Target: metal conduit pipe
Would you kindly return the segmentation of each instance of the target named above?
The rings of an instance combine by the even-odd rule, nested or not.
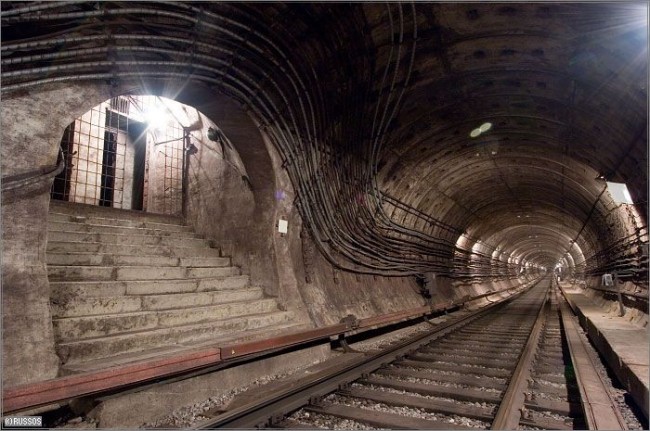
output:
[[[437,238],[426,234],[422,232],[407,228],[394,222],[394,221],[383,214],[379,213],[381,217],[380,221],[382,222],[385,229],[391,231],[397,232],[406,236],[418,238],[424,241],[432,242],[442,244],[442,245],[455,247],[455,244],[450,241],[442,239]]]
[[[81,56],[97,54],[105,54],[109,52],[137,52],[167,54],[177,56],[199,58],[209,62],[212,61],[220,61],[226,64],[225,60],[221,60],[207,55],[184,51],[180,51],[170,49],[144,46],[117,46],[109,47],[105,46],[103,47],[76,49],[65,51],[60,51],[51,53],[31,55],[11,58],[3,58],[0,62],[4,65],[9,65],[39,61],[48,60],[58,60],[71,57],[78,60]],[[200,44],[214,51],[220,51],[225,54],[235,55],[234,51],[229,50],[204,43]],[[152,37],[147,38],[152,40]]]
[[[19,76],[41,74],[52,74],[59,71],[74,71],[78,69],[86,69],[98,67],[109,67],[122,66],[127,67],[150,66],[159,66],[180,67],[192,70],[198,69],[212,72],[219,76],[224,76],[229,77],[224,71],[211,67],[200,64],[193,65],[185,62],[167,61],[110,61],[94,61],[83,63],[78,63],[54,66],[49,66],[37,68],[20,70],[11,72],[2,72],[1,77],[5,79]],[[147,71],[139,71],[140,74],[147,74]]]
[[[392,229],[396,229],[403,233],[409,232],[410,235],[425,235],[430,237],[431,235],[427,234],[423,232],[404,227],[403,225],[399,225],[394,221],[392,217],[388,216],[383,209],[377,206],[378,210],[378,214],[383,222]],[[444,241],[450,242],[448,239]]]
[[[384,136],[396,113],[396,108],[399,107],[399,103],[406,87],[402,87],[402,91],[393,105],[393,109],[386,120],[386,115],[388,112],[392,95],[395,90],[398,74],[398,69],[396,66],[393,76],[385,105],[385,109],[380,123],[378,132],[375,136],[370,161],[370,163],[375,163],[376,154],[379,150],[382,140],[378,138]],[[397,42],[397,47],[396,64],[401,61],[402,46],[404,39],[404,19],[402,7],[398,3],[399,21],[399,38]],[[411,59],[414,56],[417,33],[417,26],[414,7],[411,3],[413,15],[414,32],[413,39],[414,40],[411,53]],[[412,68],[411,62],[406,73],[405,86],[409,81]]]
[[[441,228],[459,235],[464,234],[462,230],[457,228],[438,219],[428,214],[426,214],[410,205],[398,200],[391,196],[381,191],[382,200],[386,200],[393,205],[402,209],[426,221],[431,224]],[[474,239],[468,235],[467,238]]]
[[[139,7],[141,8],[105,9],[94,11],[72,12],[68,12],[45,14],[35,14],[16,17],[1,17],[1,21],[7,24],[15,24],[27,21],[49,21],[64,20],[68,22],[75,19],[81,19],[116,16],[123,15],[150,15],[176,19],[189,22],[196,24],[198,19],[181,13]],[[236,40],[243,42],[244,38],[235,33],[225,29],[220,26],[206,22],[202,22],[201,24],[224,33]]]
[[[343,265],[332,256],[328,248],[324,246],[324,241],[319,240],[315,242],[320,251],[331,264],[338,268],[358,273],[374,275],[378,274],[388,276],[397,276],[414,275],[421,272],[417,270],[387,271],[385,265],[373,265],[359,260],[353,255],[342,249],[342,254],[349,258],[352,262],[362,266],[362,268],[354,267]],[[362,269],[364,267],[369,269]]]
[[[395,47],[395,33],[391,8],[391,4],[387,3],[386,4],[390,26],[390,49],[384,74],[380,88],[381,93],[378,95],[379,100],[382,96],[384,88],[384,84],[387,77],[393,61],[393,54]],[[371,138],[373,142],[376,140],[380,133],[379,132],[382,128],[383,123],[392,90],[392,87],[387,97],[387,101],[384,103],[385,107],[382,116],[382,118],[377,125],[377,119],[379,112],[379,110],[382,105],[381,103],[377,103],[375,113],[372,124],[371,134]],[[398,51],[395,69],[393,73],[393,84],[397,70],[397,62],[399,62],[399,51],[402,45],[398,46]],[[399,3],[397,7],[401,10]]]
[[[245,25],[236,21],[229,19],[226,17],[217,15],[199,8],[181,3],[173,3],[180,7],[186,7],[196,13],[200,13],[212,17],[223,20],[227,22],[240,27],[245,30],[251,31],[261,39],[269,44],[276,52],[280,54],[287,63],[294,75],[288,75],[296,93],[299,94],[300,92],[292,77],[295,76],[301,87],[302,93],[308,96],[307,99],[313,119],[313,108],[311,103],[311,99],[308,94],[306,87],[300,78],[300,74],[298,74],[293,65],[279,48],[268,38]],[[298,98],[300,102],[304,120],[308,123],[308,117],[302,103],[302,99]],[[312,137],[308,127],[307,129],[308,133],[308,142],[312,142]]]
[[[638,247],[641,243],[636,241],[631,241],[628,243],[623,245],[621,249],[614,251],[610,251],[606,256],[602,256],[602,260],[616,260],[621,258],[621,256],[627,256],[631,254],[636,254],[636,251],[632,251],[634,247]],[[594,258],[590,258],[585,260],[590,264],[590,263],[597,260]]]
[[[644,242],[640,238],[636,238],[636,234],[634,238],[628,238],[623,241],[617,243],[615,246],[609,247],[607,251],[597,253],[593,255],[589,256],[585,258],[585,262],[590,262],[598,260],[607,259],[615,259],[616,256],[625,255],[629,254],[630,252],[634,253],[633,248],[641,246]]]
[[[455,247],[455,243],[446,239],[432,236],[420,231],[409,229],[394,223],[389,219],[384,220],[384,219],[377,220],[375,219],[378,229],[383,231],[384,234],[394,233],[405,236],[408,238],[417,238],[425,243],[439,245],[445,247]],[[387,237],[390,239],[393,237]]]
[[[258,51],[262,52],[261,49]]]
[[[386,239],[390,241],[392,239],[394,243],[395,241],[395,240],[391,238],[388,238]],[[423,251],[422,249],[421,251]]]
[[[15,75],[24,74],[39,73],[41,72],[50,73],[59,69],[71,69],[77,67],[82,67],[100,65],[111,65],[115,64],[120,65],[134,65],[145,64],[164,65],[165,63],[158,62],[154,63],[148,62],[149,63],[129,62],[95,62],[93,63],[78,64],[72,65],[56,66],[45,68],[29,70],[25,70],[14,72],[5,72],[3,75],[10,77]],[[221,71],[207,68],[200,65],[196,67],[211,70],[219,75],[224,73]],[[226,64],[225,60],[213,59],[211,57],[205,56],[206,58],[219,63]],[[177,65],[186,66],[186,64],[170,62],[166,65]],[[120,50],[128,50],[128,48],[117,47]],[[161,51],[157,49],[147,49],[145,50],[158,51]],[[243,73],[242,76],[246,76]]]
[[[398,108],[401,106],[401,101],[410,81],[415,58],[415,54],[417,43],[417,23],[415,7],[411,2],[413,26],[413,45],[411,48],[411,55],[408,68],[401,91],[394,105],[388,121],[384,127],[383,134],[387,133],[388,126],[390,125],[396,116]],[[372,167],[372,174],[374,179],[375,187],[374,191],[377,193],[379,192],[376,182],[377,174],[378,155],[381,150],[381,145],[377,145],[373,152],[371,159]],[[398,52],[398,59],[400,56],[401,48],[403,40],[403,32],[404,34],[403,23],[402,10],[400,6],[400,38]],[[395,73],[391,87],[391,93],[393,90],[397,76]],[[376,197],[381,200],[380,195],[376,193]]]
[[[11,9],[2,11],[2,15],[6,17],[11,16],[29,13],[32,12],[37,12],[58,7],[82,3],[79,1],[76,0],[72,1],[45,2],[40,4],[31,5],[20,8]]]

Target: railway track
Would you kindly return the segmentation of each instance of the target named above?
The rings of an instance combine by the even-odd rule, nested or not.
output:
[[[431,332],[371,354],[334,372],[314,375],[260,401],[222,414],[200,425],[201,429],[224,428],[311,428],[470,429],[627,429],[613,401],[605,395],[591,401],[593,391],[608,391],[597,385],[585,359],[585,353],[580,351],[578,338],[564,333],[570,323],[563,311],[557,290],[548,277],[526,292],[511,300],[432,328]]]

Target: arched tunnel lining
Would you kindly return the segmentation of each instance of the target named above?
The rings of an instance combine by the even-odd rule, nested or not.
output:
[[[473,224],[466,210],[451,201],[437,208],[425,199],[435,174],[415,188],[399,187],[394,194],[399,204],[424,213],[428,218],[390,214],[383,184],[376,175],[381,161],[397,155],[398,176],[405,177],[417,170],[417,149],[425,144],[450,149],[439,160],[443,166],[457,154],[471,154],[471,144],[461,153],[455,150],[471,129],[486,120],[505,116],[495,106],[492,113],[476,112],[461,121],[462,111],[446,108],[417,117],[432,120],[410,125],[410,106],[429,106],[421,101],[432,93],[455,100],[470,96],[507,95],[531,89],[541,93],[550,89],[549,101],[573,94],[564,104],[572,115],[594,112],[605,118],[618,98],[629,97],[629,107],[620,111],[619,120],[603,138],[607,149],[601,156],[586,141],[594,136],[586,118],[571,118],[560,110],[546,116],[533,115],[523,101],[513,100],[506,113],[513,121],[495,121],[491,134],[504,133],[496,157],[505,154],[506,138],[516,138],[526,149],[544,139],[554,123],[561,137],[549,140],[549,148],[558,153],[557,169],[587,165],[593,170],[571,181],[585,180],[585,191],[569,195],[559,191],[575,216],[570,222],[554,215],[564,202],[553,202],[547,213],[539,207],[537,223],[552,222],[575,234],[561,236],[579,244],[587,259],[575,259],[587,276],[595,276],[630,255],[632,246],[648,240],[643,216],[629,221],[625,209],[610,203],[605,194],[596,200],[602,185],[594,180],[597,174],[615,175],[635,185],[630,189],[644,201],[644,177],[629,154],[642,153],[643,129],[636,121],[642,114],[637,90],[627,90],[616,81],[601,88],[603,95],[611,96],[608,109],[587,90],[599,87],[598,77],[608,74],[605,66],[591,77],[572,81],[579,72],[576,65],[526,80],[512,77],[517,68],[504,72],[477,64],[478,68],[457,74],[450,73],[462,57],[454,53],[454,34],[429,29],[429,39],[441,41],[447,51],[421,68],[413,61],[426,53],[427,38],[417,39],[435,19],[472,39],[471,28],[461,17],[452,25],[453,10],[433,5],[435,14],[420,5],[349,6],[346,23],[336,22],[328,5],[301,8],[281,4],[261,7],[218,5],[201,11],[192,5],[144,5],[140,13],[151,20],[133,27],[118,22],[117,17],[134,11],[110,9],[99,33],[90,22],[87,34],[77,35],[72,31],[63,41],[45,25],[40,40],[24,41],[10,30],[3,87],[5,110],[20,112],[18,99],[31,91],[36,100],[48,98],[57,82],[94,82],[104,98],[133,91],[144,83],[153,86],[153,92],[198,105],[210,105],[215,97],[236,106],[250,126],[252,116],[262,134],[253,138],[231,118],[234,129],[241,134],[240,146],[255,141],[239,154],[262,163],[251,179],[255,193],[262,193],[255,203],[255,218],[276,205],[274,198],[277,181],[272,172],[284,172],[293,187],[294,208],[300,212],[300,221],[316,245],[335,267],[361,273],[396,276],[433,271],[454,277],[455,255],[481,259],[468,249],[455,249],[455,239],[464,231],[487,245],[491,233],[508,224],[486,220]],[[19,160],[5,172],[23,172],[54,161],[56,137],[71,112],[87,103],[78,95],[67,95],[67,106],[50,104],[49,123],[35,126],[35,137],[51,145],[31,149],[32,159]],[[525,244],[515,260],[544,261],[576,246],[549,241],[541,255]],[[205,29],[179,26],[173,36],[160,36],[160,29],[170,30],[161,15],[178,14],[182,21],[197,23],[197,14],[205,13]],[[94,63],[96,56],[105,54],[106,28],[121,31],[110,36],[119,42],[117,62]],[[23,43],[63,68],[35,67],[13,44]],[[3,24],[24,26],[36,19],[29,9],[6,14]],[[273,231],[276,213],[267,213],[259,228],[260,242],[270,247],[268,233]],[[505,174],[500,195],[504,203],[513,198],[507,169],[498,165],[488,172]],[[278,168],[274,171],[271,157],[257,150],[264,139],[277,153]],[[479,16],[492,26],[503,25],[495,12],[480,8]],[[279,25],[277,34],[265,29],[272,15],[297,25]],[[321,37],[312,28],[323,18],[336,29]],[[10,124],[6,133],[17,147],[26,134]],[[96,13],[67,4],[61,11],[82,17]],[[530,131],[521,119],[537,118],[546,131]],[[538,195],[545,189],[543,181],[524,185]],[[487,264],[475,280],[496,278]],[[426,140],[418,128],[423,126],[441,132]],[[578,25],[589,26],[586,19],[573,26],[565,21],[570,36],[578,33]],[[517,214],[505,203],[502,211],[515,223]],[[306,49],[295,53],[288,45],[299,40]],[[46,10],[36,20],[47,24],[51,18]],[[453,82],[454,92],[433,92]],[[278,273],[273,262],[259,272]],[[56,43],[64,43],[63,53],[50,52]],[[197,42],[195,31],[204,31],[209,36]],[[462,185],[461,177],[441,175],[451,185],[452,177]],[[371,35],[359,29],[360,22],[372,29]],[[241,262],[258,261],[242,253]],[[636,73],[632,67],[620,82]],[[274,290],[278,280],[268,280],[269,287]],[[164,58],[156,61],[147,56],[156,54]],[[477,195],[492,196],[476,187]],[[146,37],[157,45],[142,44]],[[127,61],[119,53],[134,57]],[[196,45],[197,53],[186,51]],[[516,264],[507,274],[516,273]]]
[[[438,263],[434,264],[429,261],[412,258],[401,264],[398,258],[390,255],[397,254],[404,256],[413,256],[413,254],[400,249],[416,247],[420,248],[417,244],[422,230],[407,223],[403,226],[394,226],[395,220],[390,222],[392,231],[396,231],[400,233],[388,243],[379,239],[364,240],[351,230],[351,235],[341,235],[337,232],[341,225],[346,226],[348,224],[343,217],[347,218],[348,214],[353,217],[368,218],[368,211],[372,208],[355,208],[340,199],[354,199],[345,189],[345,185],[339,184],[335,186],[344,193],[337,193],[338,198],[332,200],[332,192],[326,192],[320,199],[308,189],[299,190],[299,196],[305,196],[307,202],[301,206],[304,216],[308,215],[309,225],[313,229],[318,224],[320,228],[312,232],[322,252],[326,253],[335,264],[343,265],[342,261],[337,261],[324,245],[323,240],[329,241],[346,259],[355,262],[355,266],[344,265],[349,269],[359,270],[363,267],[368,271],[391,274],[391,271],[412,273],[420,267],[420,270],[435,269],[446,273],[450,270],[450,266],[442,266]],[[398,46],[392,45],[388,55],[384,78],[392,76],[391,88],[394,88],[395,80],[399,77],[408,82],[413,68],[413,62],[416,46],[417,25],[416,18],[419,12],[414,8],[410,8],[397,6],[400,20],[400,42]],[[378,157],[384,145],[383,141],[390,141],[389,136],[384,136],[389,129],[381,122],[395,115],[396,110],[388,107],[392,105],[397,108],[404,92],[399,94],[386,93],[385,97],[388,104],[383,111],[377,109],[372,123],[373,129],[371,133],[373,136],[372,149],[370,153],[371,158]],[[311,127],[303,128],[308,125],[303,123],[302,127],[284,130],[280,129],[272,129],[270,135],[272,140],[281,147],[281,155],[291,160],[300,159],[307,163],[309,159],[302,159],[301,153],[291,149],[282,143],[290,136],[292,140],[301,136],[305,136],[307,141],[311,141],[312,132]],[[191,14],[183,14],[198,10],[192,6],[180,6],[178,11],[167,11],[176,17],[190,21],[197,21]],[[506,169],[496,166],[498,173],[505,188],[509,190],[510,198],[516,201],[518,192],[514,191],[505,176]],[[358,179],[353,167],[356,162],[347,161],[344,170],[352,174],[352,181],[363,185],[363,173]],[[258,114],[264,117],[273,110],[278,111],[274,102],[269,98],[269,103],[257,110]],[[362,206],[373,205],[370,201],[381,200],[374,188],[369,188],[373,195],[370,199],[360,201]],[[276,52],[281,50],[280,45],[275,45],[267,40],[260,40],[258,50],[266,45]],[[292,63],[288,63],[296,82],[304,87],[302,76],[298,75]],[[299,118],[294,112],[290,111],[288,121],[281,120],[280,123],[286,124],[300,122]],[[447,223],[452,220],[457,225],[458,216],[454,213],[443,215],[442,222]],[[343,215],[334,217],[326,214],[341,206],[347,207],[348,211],[341,211]],[[293,174],[294,183],[301,184],[305,179],[298,168]],[[369,250],[369,246],[377,247],[384,243],[384,253],[379,256]],[[521,86],[520,84],[506,80],[503,85],[511,91]],[[452,42],[445,48],[449,50],[461,49],[461,45],[456,42]],[[138,12],[155,16],[157,12],[153,9],[143,9]],[[308,111],[305,110],[305,105],[301,105],[302,117],[307,120]],[[490,11],[482,11],[476,16],[483,18],[490,15]],[[574,117],[579,110],[578,106],[573,106],[570,116]],[[325,211],[311,211],[312,207],[316,208],[325,204]],[[409,49],[409,38],[412,38],[412,44],[410,48],[413,54],[409,59],[408,55]],[[376,264],[369,263],[373,261],[383,262],[384,271]],[[218,13],[209,12],[209,16],[214,19],[219,19]],[[250,28],[242,22],[235,25],[241,29]],[[280,91],[280,96],[286,100],[281,88],[276,83],[275,88]],[[255,17],[257,13],[247,9],[248,17]],[[230,87],[237,94],[243,95],[240,88]],[[389,21],[394,18],[391,14],[391,7],[387,8]],[[20,18],[9,17],[8,21],[20,22]],[[370,218],[368,226],[376,225],[377,221]],[[225,37],[229,36],[227,30],[211,28],[215,30],[224,32]],[[454,112],[454,105],[442,106],[446,109],[450,109]],[[504,125],[500,122],[495,121],[495,129]],[[461,222],[458,228],[465,231],[465,223]],[[13,72],[9,72],[5,75],[10,77],[17,76]],[[245,73],[241,75],[251,83],[250,78]],[[271,81],[275,81],[271,75],[264,74]],[[572,202],[577,201],[569,196],[566,201]],[[451,254],[447,251],[440,250],[450,258]],[[516,53],[520,49],[510,49],[509,52]],[[549,50],[541,50],[540,52],[549,55]],[[90,16],[94,12],[86,12],[81,14]],[[263,21],[263,17],[258,15],[255,19]],[[307,97],[307,102],[312,106],[311,98]],[[574,77],[573,87],[575,92],[576,81]],[[305,148],[307,154],[313,150]],[[124,12],[115,11],[118,16]],[[584,222],[591,228],[592,223]],[[205,44],[206,49],[210,49],[209,44]],[[299,89],[294,83],[294,91]],[[582,211],[587,211],[586,207],[582,206]],[[545,36],[553,38],[548,32]],[[454,176],[452,175],[448,178],[453,181]],[[385,20],[380,26],[386,26]],[[592,219],[597,220],[601,218],[597,216]],[[16,10],[12,15],[19,15]],[[525,136],[532,136],[528,131]],[[408,24],[411,20],[412,29]],[[380,123],[375,122],[381,117]],[[308,162],[304,167],[310,167]],[[528,39],[526,43],[533,43]],[[444,109],[442,114],[447,115]],[[308,174],[307,178],[314,177]],[[622,135],[617,132],[617,137]],[[232,20],[229,24],[235,24]],[[397,223],[403,225],[403,221]],[[214,61],[220,62],[219,58]],[[25,15],[29,17],[28,11]],[[582,79],[581,84],[586,81]],[[395,39],[390,39],[395,43]],[[148,63],[143,61],[143,65]],[[327,190],[326,186],[323,191]],[[567,190],[571,190],[570,186]]]

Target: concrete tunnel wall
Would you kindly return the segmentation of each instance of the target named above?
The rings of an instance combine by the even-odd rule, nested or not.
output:
[[[361,318],[425,305],[414,277],[385,277],[350,273],[334,268],[319,252],[306,230],[294,205],[292,186],[276,152],[251,118],[233,102],[221,96],[190,87],[179,93],[169,90],[126,86],[118,88],[102,85],[51,86],[5,98],[2,107],[2,177],[12,176],[55,165],[60,140],[66,125],[94,105],[123,93],[158,94],[195,107],[218,125],[241,157],[248,176],[246,181],[235,167],[203,148],[192,163],[201,172],[191,179],[188,223],[233,257],[233,262],[251,276],[252,283],[263,287],[267,294],[277,297],[282,307],[296,311],[298,316],[316,327],[335,323],[350,313]],[[30,189],[3,194],[2,222],[3,236],[3,383],[8,386],[52,378],[58,374],[59,361],[55,353],[45,255],[47,240],[47,220],[51,179]],[[441,279],[434,302],[442,302],[515,285],[514,280],[481,285],[460,284]],[[277,232],[276,223],[279,216],[289,220],[289,233],[284,237]],[[282,199],[275,198],[278,190],[285,191]]]

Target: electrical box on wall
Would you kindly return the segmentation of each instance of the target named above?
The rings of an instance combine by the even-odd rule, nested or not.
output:
[[[278,224],[278,232],[282,234],[284,234],[288,233],[288,222],[287,220],[279,219]]]

